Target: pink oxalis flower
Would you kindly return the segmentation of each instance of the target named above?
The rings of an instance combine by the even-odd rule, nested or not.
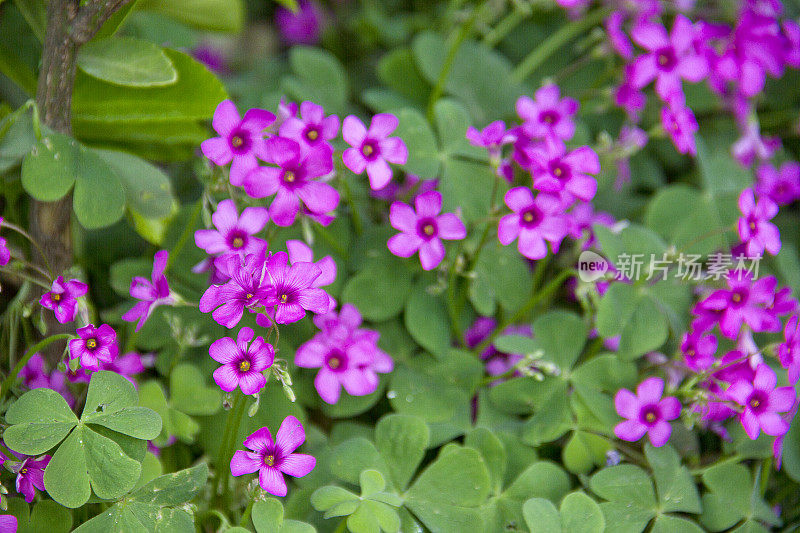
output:
[[[213,117],[212,126],[219,136],[201,142],[201,149],[204,155],[218,166],[224,166],[231,162],[230,181],[232,185],[241,186],[247,174],[258,167],[258,159],[269,161],[264,138],[264,130],[275,121],[275,115],[268,111],[254,108],[247,111],[242,119],[239,114],[234,103],[229,100],[225,100],[217,106]]]
[[[357,174],[361,174],[366,170],[369,178],[371,189],[378,190],[384,188],[392,178],[392,171],[388,163],[402,165],[406,163],[408,158],[407,147],[400,137],[388,137],[397,127],[399,122],[397,117],[391,114],[382,113],[374,115],[368,130],[357,116],[350,115],[344,119],[342,131],[343,138],[352,147],[345,150],[343,154],[343,160],[348,169]]]
[[[779,436],[785,434],[789,428],[789,423],[778,414],[791,410],[795,402],[795,390],[791,387],[776,387],[777,378],[774,372],[768,365],[761,363],[756,369],[752,381],[741,379],[733,383],[726,391],[726,396],[739,404],[743,409],[739,416],[741,422],[749,437],[754,440],[759,436],[760,431],[772,436]]]
[[[161,250],[155,254],[151,276],[151,280],[138,276],[133,278],[130,289],[130,295],[140,301],[122,316],[123,320],[131,322],[138,320],[136,331],[140,330],[155,308],[161,305],[171,305],[174,301],[174,297],[171,292],[164,272],[167,266],[169,251]]]
[[[662,397],[664,388],[664,381],[657,377],[650,377],[641,382],[637,388],[636,394],[626,389],[620,389],[615,396],[615,406],[618,414],[626,419],[614,428],[615,435],[622,440],[637,441],[647,433],[652,445],[656,447],[663,446],[669,439],[672,429],[669,421],[676,419],[680,416],[681,406],[680,402],[674,397]]]
[[[81,366],[86,370],[97,371],[101,362],[110,363],[116,358],[119,352],[116,333],[111,326],[104,324],[97,328],[90,324],[77,330],[78,338],[69,341],[70,361],[79,357]]]
[[[508,191],[505,196],[505,203],[514,212],[503,217],[498,224],[498,239],[505,247],[518,238],[518,250],[524,256],[530,259],[540,259],[546,256],[548,252],[547,242],[549,242],[554,252],[558,251],[559,247],[569,228],[568,222],[563,212],[563,206],[558,198],[547,194],[540,194],[535,198],[528,187],[517,187]]]
[[[779,230],[773,223],[769,222],[778,213],[778,207],[769,197],[762,197],[755,201],[753,189],[747,187],[739,196],[738,205],[742,215],[738,221],[738,233],[749,257],[761,256],[765,250],[775,256],[781,250],[781,243]]]
[[[243,443],[248,451],[240,450],[236,451],[230,463],[231,472],[233,476],[237,476],[259,472],[259,484],[262,489],[275,496],[286,496],[287,488],[283,473],[295,477],[303,477],[312,471],[316,464],[316,459],[312,456],[305,454],[293,453],[305,440],[305,432],[300,422],[293,416],[288,416],[283,421],[274,440],[268,428],[264,427],[251,434]]]
[[[58,322],[64,324],[74,320],[77,312],[77,298],[85,295],[88,290],[88,286],[75,278],[65,282],[63,276],[58,276],[53,282],[50,291],[41,296],[39,303],[45,308],[52,310]]]
[[[523,120],[522,129],[530,138],[543,139],[548,138],[568,141],[574,136],[575,130],[574,116],[577,112],[579,107],[577,100],[570,98],[561,98],[559,87],[553,83],[542,87],[535,92],[533,100],[527,96],[521,96],[516,103],[517,114]]]
[[[223,391],[230,392],[239,387],[244,395],[250,395],[258,393],[266,384],[266,379],[262,372],[271,366],[274,361],[275,355],[274,348],[260,336],[253,340],[254,332],[250,327],[243,327],[238,333],[236,341],[228,337],[224,337],[213,342],[209,348],[209,354],[216,361],[223,365],[213,372],[214,380]]]
[[[337,136],[339,128],[339,117],[335,115],[325,117],[323,107],[310,101],[305,101],[300,104],[300,117],[290,116],[280,125],[279,136],[292,139],[299,143],[305,149],[310,149],[322,145],[332,149],[329,142]]]
[[[210,255],[218,255],[237,254],[243,257],[249,254],[263,254],[267,247],[267,242],[254,236],[265,227],[269,219],[268,210],[263,207],[248,207],[243,210],[240,217],[233,200],[226,199],[219,202],[216,210],[212,216],[212,221],[216,229],[203,229],[195,231],[195,241],[198,247],[203,249]]]
[[[757,180],[755,188],[756,193],[761,197],[767,197],[780,206],[790,204],[800,198],[800,163],[794,162],[786,162],[778,170],[769,163],[764,163],[760,165],[757,171]]]
[[[45,488],[43,479],[44,471],[51,459],[50,455],[45,455],[37,459],[30,457],[26,458],[20,463],[12,467],[12,471],[17,474],[15,484],[17,492],[23,495],[26,502],[31,503],[36,495],[36,489],[44,492]]]
[[[440,214],[442,207],[442,195],[436,191],[430,191],[419,195],[415,199],[416,212],[407,204],[400,202],[394,202],[390,208],[390,222],[393,227],[403,233],[392,236],[388,242],[388,248],[395,255],[401,257],[409,257],[418,251],[423,270],[431,270],[440,264],[445,255],[445,248],[440,240],[459,240],[466,237],[466,229],[463,223],[455,213]]]

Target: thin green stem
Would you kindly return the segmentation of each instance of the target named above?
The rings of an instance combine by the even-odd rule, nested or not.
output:
[[[251,515],[254,503],[255,503],[255,498],[251,498],[243,514],[239,523],[239,527],[245,527]]]
[[[543,64],[565,44],[602,21],[610,12],[606,9],[597,9],[588,13],[583,17],[567,24],[531,51],[517,66],[511,73],[512,81],[520,83],[527,79],[535,70]]]
[[[245,410],[245,396],[239,391],[234,392],[234,402],[228,416],[225,430],[225,434],[218,458],[221,464],[217,465],[218,475],[218,484],[222,484],[223,493],[222,500],[223,505],[228,505],[230,490],[228,480],[230,473],[229,465],[235,450],[239,428],[243,414]]]
[[[432,123],[434,119],[434,107],[437,102],[443,93],[447,78],[452,68],[459,49],[471,32],[474,26],[478,16],[486,0],[481,0],[472,10],[469,16],[461,25],[458,32],[450,43],[446,56],[437,80],[431,92],[428,103],[427,110],[428,118]]]
[[[485,35],[483,39],[483,44],[491,48],[497,45],[527,17],[528,15],[518,10],[513,10],[513,11],[500,20],[500,22]]]
[[[690,471],[691,474],[696,476],[701,475],[707,471],[720,465],[732,463],[738,463],[745,459],[743,456],[738,454],[734,454],[726,458],[717,460],[703,467],[697,468]]]
[[[200,215],[204,202],[204,198],[201,196],[192,212],[185,228],[174,248],[171,250],[165,270],[167,273],[173,265],[176,259],[190,238],[194,233],[194,229],[197,219]]]
[[[344,194],[345,200],[350,208],[353,225],[355,231],[357,235],[361,235],[363,231],[363,226],[359,211],[354,202],[349,184],[346,178],[343,174],[340,174],[340,180]]]
[[[28,240],[36,249],[40,255],[44,258],[46,268],[48,270],[50,279],[54,279],[55,275],[48,259],[43,250],[33,237],[26,231],[22,228],[12,223],[10,223],[4,220],[1,225],[18,233]]]
[[[18,277],[25,280],[33,283],[41,287],[47,291],[48,291],[52,288],[50,286],[38,279],[24,272],[6,268],[0,267],[0,271],[7,274]]]
[[[9,391],[19,373],[25,366],[33,355],[56,341],[72,339],[74,335],[64,333],[66,334],[58,334],[50,336],[42,340],[30,348],[17,363],[5,379],[0,386],[0,394],[4,395],[5,393]]]

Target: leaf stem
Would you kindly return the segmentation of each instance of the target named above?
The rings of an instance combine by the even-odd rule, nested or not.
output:
[[[29,361],[34,354],[48,346],[54,342],[61,340],[73,339],[74,335],[65,333],[50,336],[42,340],[30,348],[17,363],[5,379],[0,386],[0,394],[4,394],[9,391],[19,373]]]
[[[223,441],[218,458],[221,464],[217,464],[218,475],[216,479],[221,483],[223,492],[222,501],[223,505],[228,505],[230,490],[228,480],[230,473],[229,463],[234,453],[240,424],[245,408],[245,399],[243,394],[237,390],[234,396],[234,403],[228,415]]]
[[[582,18],[568,23],[534,49],[523,59],[511,73],[511,80],[519,84],[524,81],[540,66],[564,45],[583,32],[591,28],[603,20],[609,12],[607,9],[597,9],[588,13]]]
[[[174,264],[175,259],[182,250],[189,238],[189,236],[193,234],[193,229],[204,204],[204,197],[202,196],[197,202],[184,230],[175,246],[170,253],[168,259],[165,269],[166,274]]]

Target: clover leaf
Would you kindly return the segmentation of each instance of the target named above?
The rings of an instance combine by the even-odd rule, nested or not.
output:
[[[3,440],[12,451],[27,455],[39,455],[56,448],[44,473],[45,488],[52,498],[66,507],[75,508],[87,503],[93,491],[100,499],[117,499],[134,488],[141,472],[141,457],[146,440],[155,438],[161,431],[162,421],[158,414],[147,408],[137,406],[137,394],[133,385],[123,377],[107,370],[93,373],[88,389],[86,401],[80,420],[70,409],[63,397],[49,389],[35,389],[27,392],[11,405],[5,415],[6,421],[11,426],[3,433]]]
[[[76,529],[76,533],[144,531],[167,531],[179,533],[190,533],[195,531],[193,518],[186,510],[175,508],[193,499],[205,484],[208,477],[208,467],[204,462],[191,468],[157,477],[118,502],[103,513],[86,522]]]

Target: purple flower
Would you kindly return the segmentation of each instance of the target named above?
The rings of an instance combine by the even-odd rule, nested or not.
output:
[[[230,467],[233,476],[237,476],[259,472],[259,483],[262,489],[275,496],[285,496],[288,492],[283,473],[294,477],[303,477],[312,471],[316,464],[316,459],[312,456],[304,454],[293,453],[305,440],[305,432],[300,422],[293,416],[288,416],[283,420],[274,441],[268,427],[263,427],[246,438],[243,444],[249,451],[237,450],[231,460]]]
[[[781,249],[780,233],[775,225],[768,221],[778,213],[778,207],[769,197],[762,197],[755,201],[753,189],[749,188],[743,190],[739,197],[738,206],[743,216],[738,219],[738,231],[741,241],[745,244],[747,255],[753,257],[762,255],[765,249],[772,255],[776,255]]]
[[[778,346],[778,357],[783,368],[787,369],[788,379],[793,386],[800,377],[800,325],[798,322],[798,316],[792,316],[787,322],[784,332],[784,337],[785,341]]]
[[[391,182],[381,189],[376,191],[370,191],[370,195],[375,198],[390,201],[395,201],[413,194],[411,193],[419,194],[437,189],[439,179],[422,179],[418,176],[410,173],[406,173],[402,182],[403,183]]]
[[[663,26],[641,18],[633,27],[632,36],[635,42],[650,52],[638,57],[633,64],[631,80],[635,88],[640,89],[656,78],[656,92],[665,102],[677,97],[683,102],[682,78],[692,82],[699,82],[708,75],[708,65],[704,57],[697,55],[692,45],[694,29],[690,20],[682,15],[678,15],[669,36]]]
[[[510,143],[514,141],[514,136],[506,130],[505,122],[501,121],[494,121],[480,131],[470,125],[466,132],[466,137],[473,146],[483,147],[487,149],[492,159],[499,159],[501,155],[501,149],[503,145]]]
[[[0,266],[6,265],[10,260],[10,251],[7,245],[6,239],[0,236]],[[0,228],[3,224],[3,217],[0,217]]]
[[[140,330],[155,308],[161,305],[170,305],[174,302],[174,298],[171,294],[167,280],[164,274],[168,261],[168,250],[160,250],[155,254],[151,276],[151,280],[138,276],[133,278],[130,289],[130,295],[135,298],[141,300],[122,316],[123,320],[131,322],[138,320],[136,331]]]
[[[275,307],[270,312],[270,318],[279,325],[298,321],[305,317],[306,311],[310,311],[314,313],[324,313],[328,311],[330,303],[330,296],[316,285],[316,281],[322,275],[322,271],[315,263],[305,262],[297,262],[289,266],[289,258],[286,252],[278,252],[270,255],[265,265],[266,277],[270,280],[271,286],[270,294],[264,303],[268,307]],[[269,324],[259,321],[260,325],[265,326]]]
[[[641,90],[634,87],[631,81],[633,66],[629,64],[625,68],[625,74],[624,78],[626,81],[617,88],[614,93],[614,101],[617,106],[623,108],[632,122],[638,122],[640,112],[645,108],[647,97]]]
[[[203,41],[191,49],[191,55],[198,61],[204,64],[210,70],[216,74],[221,75],[230,73],[229,62],[230,61],[229,54],[223,48],[212,43]]]
[[[70,360],[80,358],[81,365],[85,370],[97,371],[101,362],[110,363],[116,358],[119,352],[116,333],[111,326],[104,324],[97,328],[90,324],[77,330],[78,338],[69,341]]]
[[[785,162],[778,171],[769,163],[764,163],[760,165],[757,171],[757,180],[755,188],[756,193],[761,197],[767,196],[774,202],[779,205],[785,205],[790,204],[800,198],[800,163],[794,162]]]
[[[296,240],[287,240],[286,245],[290,264],[301,263],[301,262],[312,263],[320,269],[321,273],[314,281],[311,286],[315,288],[321,288],[334,283],[337,275],[337,267],[335,261],[330,255],[325,257],[314,263],[312,249],[302,241]],[[330,302],[328,311],[332,310],[336,305],[336,301],[328,294]]]
[[[18,524],[17,519],[14,515],[0,515],[0,531],[7,533],[17,533],[18,528]]]
[[[610,228],[613,227],[616,221],[612,215],[606,212],[596,212],[590,202],[577,202],[566,215],[567,219],[570,237],[577,239],[586,238],[582,248],[585,250],[596,247],[598,243],[594,235],[593,226],[597,224]]]
[[[517,187],[508,191],[505,196],[505,203],[514,213],[503,216],[498,225],[498,239],[505,247],[518,238],[518,250],[524,256],[532,260],[540,259],[546,256],[548,252],[547,242],[549,242],[555,254],[558,250],[561,242],[568,230],[568,221],[564,215],[562,205],[558,198],[547,194],[539,194],[535,199],[531,191],[526,187]]]
[[[344,304],[339,314],[333,311],[315,318],[315,322],[321,331],[313,338],[298,348],[295,357],[295,365],[304,368],[320,368],[314,382],[320,397],[330,405],[338,402],[342,386],[351,396],[363,396],[376,391],[379,381],[377,373],[387,373],[393,370],[394,364],[390,356],[377,347],[378,332],[372,330],[360,329],[361,317],[357,309],[352,304]]]
[[[232,100],[224,100],[216,108],[212,122],[213,129],[221,136],[205,140],[201,144],[201,149],[204,155],[217,165],[222,166],[232,162],[230,173],[230,183],[236,186],[241,186],[247,174],[258,167],[257,158],[268,160],[264,138],[264,130],[275,121],[275,117],[271,112],[256,108],[248,110],[242,120]]]
[[[553,83],[542,87],[535,92],[534,99],[523,95],[516,101],[516,109],[519,116],[523,121],[522,128],[528,136],[539,139],[552,138],[568,141],[574,136],[575,130],[574,116],[577,112],[579,107],[578,101],[571,98],[560,99],[560,88]]]
[[[763,325],[770,320],[770,313],[765,309],[773,300],[774,291],[777,281],[774,277],[770,276],[754,281],[749,273],[741,271],[731,271],[727,279],[729,289],[720,289],[713,292],[696,307],[695,314],[701,313],[705,310],[717,311],[721,333],[731,339],[736,339],[743,324],[747,324],[755,331],[763,331]]]
[[[16,491],[24,496],[26,502],[31,503],[34,498],[36,493],[35,489],[45,490],[43,479],[44,471],[48,464],[51,458],[48,454],[36,459],[30,457],[26,458],[19,464],[12,467],[12,471],[17,474],[16,481]]]
[[[781,146],[781,140],[777,137],[761,137],[759,125],[756,120],[749,120],[743,128],[742,136],[732,145],[732,153],[735,159],[744,167],[750,167],[756,159],[760,161],[766,161],[770,159]]]
[[[791,410],[795,402],[795,390],[791,387],[782,387],[776,388],[777,379],[775,374],[769,366],[763,363],[756,368],[752,382],[741,379],[732,384],[725,392],[728,397],[743,407],[743,411],[739,414],[739,418],[748,436],[754,441],[762,431],[770,436],[779,436],[785,434],[789,428],[789,424],[778,414]]]
[[[669,439],[671,432],[671,426],[669,422],[680,417],[681,403],[674,397],[662,397],[664,386],[663,379],[656,377],[651,377],[638,384],[636,395],[626,389],[620,389],[615,396],[615,406],[618,414],[627,420],[620,423],[614,428],[615,435],[622,440],[631,441],[637,441],[647,433],[651,444],[656,447],[663,446]]]
[[[627,17],[624,11],[620,10],[611,13],[606,19],[604,24],[608,38],[613,49],[623,58],[629,61],[634,58],[634,49],[632,44],[623,30],[622,27]]]
[[[246,207],[239,216],[234,201],[230,199],[220,201],[212,217],[212,221],[216,229],[205,229],[197,230],[194,235],[197,246],[211,255],[239,254],[242,258],[248,254],[263,255],[267,247],[267,242],[254,236],[264,228],[269,219],[268,210],[263,207]]]
[[[347,168],[356,174],[361,174],[366,170],[370,183],[370,187],[374,190],[380,190],[388,184],[392,177],[392,172],[388,163],[402,165],[406,163],[408,158],[407,147],[400,137],[388,137],[398,126],[398,118],[391,114],[382,113],[374,115],[368,131],[359,118],[352,115],[345,117],[342,130],[344,140],[352,147],[345,150],[343,154],[343,161]]]
[[[70,322],[74,320],[77,310],[77,298],[85,295],[88,290],[88,286],[77,279],[72,279],[65,283],[63,276],[59,276],[53,281],[51,290],[40,297],[40,305],[47,309],[53,310],[56,318],[62,324]]]
[[[687,332],[684,336],[680,348],[683,354],[685,363],[688,368],[695,372],[702,372],[707,370],[712,367],[716,360],[715,356],[718,343],[717,338],[713,335],[703,335],[703,332]]]
[[[336,138],[339,128],[339,118],[335,114],[325,117],[323,107],[310,101],[305,101],[300,104],[300,118],[294,117],[288,117],[281,125],[279,131],[280,136],[294,140],[299,143],[305,150],[322,145],[332,149],[328,141]]]
[[[698,130],[698,125],[694,115],[690,108],[678,101],[672,100],[669,105],[662,108],[661,113],[662,124],[664,129],[669,135],[679,153],[684,154],[690,154],[694,156],[697,154],[696,144],[694,135]]]
[[[201,298],[199,304],[200,311],[205,313],[210,312],[216,322],[230,329],[234,327],[240,320],[246,307],[251,309],[264,303],[270,294],[272,290],[265,273],[265,259],[263,255],[249,254],[243,259],[237,255],[231,255],[215,260],[215,266],[230,279],[225,284],[209,286]]]
[[[266,379],[262,372],[272,365],[275,355],[274,348],[260,336],[250,343],[254,335],[253,329],[244,326],[238,333],[236,343],[230,337],[224,337],[212,343],[209,348],[209,354],[216,361],[223,365],[213,372],[214,380],[223,391],[230,392],[240,387],[243,394],[250,395],[258,393],[266,384]]]
[[[298,0],[296,11],[283,7],[278,7],[275,12],[275,23],[279,30],[282,38],[286,43],[291,45],[296,44],[313,45],[319,42],[322,27],[322,13],[317,3],[312,0]]]
[[[531,171],[533,179],[533,187],[545,193],[558,195],[566,206],[577,198],[584,201],[590,201],[595,195],[597,188],[597,181],[588,174],[596,174],[600,172],[600,164],[598,156],[590,147],[584,146],[567,153],[563,143],[547,142],[544,147],[531,148],[526,151],[531,161]]]
[[[490,375],[502,375],[512,369],[524,356],[523,354],[506,353],[498,351],[494,345],[490,343],[481,354],[481,358],[485,361],[486,372]],[[464,336],[465,345],[469,348],[475,348],[493,333],[497,326],[497,322],[492,317],[478,317],[469,328],[465,331]],[[510,326],[501,332],[505,335],[515,334],[532,337],[533,333],[530,326]]]
[[[74,404],[74,399],[67,386],[67,377],[64,372],[55,369],[48,374],[45,367],[45,362],[39,353],[33,355],[19,373],[24,385],[30,389],[43,388],[48,388],[54,390],[63,396],[70,406]]]
[[[269,208],[269,214],[275,224],[283,227],[292,225],[300,209],[300,200],[313,213],[324,214],[334,210],[339,202],[339,194],[332,186],[317,179],[330,173],[333,169],[332,153],[328,145],[318,145],[304,153],[298,143],[290,139],[282,137],[275,137],[266,141],[270,158],[279,167],[260,167],[249,174],[245,179],[243,185],[248,195],[255,198],[262,198],[278,193]]]
[[[457,215],[453,213],[440,214],[442,207],[442,195],[436,191],[430,191],[419,195],[415,199],[416,212],[407,204],[400,202],[394,202],[390,208],[390,222],[393,227],[403,233],[392,236],[388,241],[388,248],[395,255],[401,257],[409,257],[418,251],[423,270],[431,270],[440,264],[445,255],[445,248],[440,240],[459,240],[466,237],[466,229],[463,223]]]

